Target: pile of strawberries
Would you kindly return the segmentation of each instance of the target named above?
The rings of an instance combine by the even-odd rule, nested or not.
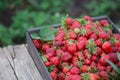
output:
[[[119,61],[116,53],[120,52],[120,34],[116,33],[113,33],[112,29],[112,25],[105,19],[97,21],[93,21],[93,19],[89,16],[85,16],[81,19],[66,18],[62,21],[62,25],[59,29],[57,34],[54,39],[54,40],[46,42],[41,41],[43,40],[38,39],[34,39],[33,41],[37,49],[41,51],[42,52],[41,56],[43,60],[44,63],[48,69],[53,80],[114,80],[110,77],[117,74],[117,72],[108,64],[107,60],[109,60],[115,64],[120,67],[120,61]]]

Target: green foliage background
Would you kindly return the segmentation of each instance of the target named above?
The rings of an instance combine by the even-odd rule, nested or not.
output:
[[[66,14],[73,13],[72,10],[73,6],[77,6],[74,4],[74,0],[0,0],[0,15],[1,13],[1,12],[6,10],[9,9],[13,9],[15,13],[15,14],[12,18],[12,22],[9,27],[4,25],[0,22],[0,46],[6,46],[4,45],[14,44],[23,43],[27,40],[25,40],[26,35],[25,34],[28,29],[44,25],[46,25],[60,23],[62,17],[66,15]],[[114,13],[114,11],[120,11],[119,7],[120,0],[90,0],[90,2],[89,3],[85,3],[85,7],[89,13],[84,13],[78,16],[79,17],[84,14],[88,14],[92,16],[105,15],[111,16],[112,13]],[[73,17],[75,16],[73,15],[72,15]]]

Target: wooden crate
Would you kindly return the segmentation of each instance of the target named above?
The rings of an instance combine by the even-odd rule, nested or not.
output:
[[[41,56],[40,58],[40,54],[37,50],[32,41],[31,34],[34,33],[38,33],[42,27],[37,27],[39,28],[36,28],[28,30],[28,32],[26,34],[27,42],[28,46],[28,50],[30,54],[33,59],[35,64],[38,69],[38,70],[40,73],[43,79],[44,80],[52,80],[52,79],[46,67],[43,62]],[[106,16],[101,16],[97,17],[93,17],[94,22],[95,21],[98,20],[98,21],[102,19],[107,19],[109,22],[113,27],[113,32],[116,33],[120,33],[118,29],[110,19]],[[53,27],[60,27],[60,24],[56,24],[58,25],[53,25]]]

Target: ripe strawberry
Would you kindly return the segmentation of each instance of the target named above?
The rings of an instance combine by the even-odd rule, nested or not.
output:
[[[102,48],[105,52],[109,53],[112,52],[112,47],[111,43],[107,41],[108,42],[104,42],[102,46]]]
[[[117,40],[120,40],[120,34],[116,34],[118,33],[114,34],[114,38]]]
[[[50,74],[53,80],[55,80],[57,78],[57,74],[56,73],[52,71],[51,73],[50,71]]]
[[[52,64],[52,62],[47,62],[49,61],[45,62],[46,67],[47,66],[51,66]]]
[[[97,47],[97,55],[101,55],[102,53],[102,49],[99,47]]]
[[[62,51],[64,50],[58,49],[56,51],[56,56],[61,57],[62,57],[62,56],[64,52]]]
[[[58,66],[60,63],[60,59],[57,57],[53,57],[52,59],[51,57],[51,62],[56,66]]]
[[[42,49],[45,53],[47,49],[51,47],[47,44],[43,44],[42,47]]]
[[[64,52],[62,57],[61,58],[62,61],[70,61],[68,60],[72,59],[72,55],[68,52]]]
[[[75,39],[77,36],[76,32],[75,34],[74,31],[70,31],[69,33],[69,37],[73,39]]]
[[[55,46],[62,46],[63,45],[62,41],[56,41],[55,44]]]
[[[111,66],[107,66],[106,69],[107,72],[111,72],[112,71],[112,67]]]
[[[119,62],[118,58],[116,53],[109,53],[108,55],[110,59],[110,61],[111,61],[116,64],[118,62]]]
[[[74,21],[74,19],[72,18],[67,18],[66,21],[67,26],[71,26]]]
[[[71,68],[70,73],[76,75],[80,73],[80,69],[77,67],[75,66]]]
[[[76,44],[74,43],[70,44],[68,47],[67,45],[67,49],[70,53],[74,54],[77,50]]]
[[[107,60],[109,60],[110,59],[108,55],[103,55],[105,56],[101,57],[99,61],[101,64],[102,65],[104,66],[108,64],[106,61]]]
[[[91,68],[96,68],[97,66],[95,62],[93,60],[90,65]]]
[[[58,76],[58,80],[65,80],[65,74],[64,73],[60,73]]]
[[[104,27],[107,23],[108,24],[110,23],[108,21],[104,19],[105,20],[100,20],[100,24]]]
[[[46,51],[47,54],[50,53],[54,56],[55,56],[55,50],[52,46],[50,49],[49,47]]]
[[[87,38],[82,36],[81,35],[78,39],[78,43],[80,41],[87,41]]]
[[[88,68],[90,68],[86,65],[83,65],[81,68],[82,73],[84,73],[88,72]]]
[[[96,61],[97,60],[97,56],[93,55],[94,56],[91,56],[90,60],[92,61]]]
[[[60,33],[55,37],[55,41],[63,41],[65,36],[65,33]]]
[[[34,39],[33,42],[35,46],[38,50],[40,50],[42,45],[40,40],[36,39]]]
[[[83,54],[86,59],[90,59],[91,58],[91,54],[89,53],[88,49],[85,49],[83,53]]]
[[[102,46],[102,42],[101,39],[97,39],[95,42],[96,45],[98,46]]]
[[[72,30],[74,30],[76,28],[81,28],[81,25],[79,21],[75,20],[72,24],[73,25],[69,28]]]
[[[72,64],[75,66],[77,66],[78,57],[73,57],[72,60]]]
[[[84,50],[86,42],[85,44],[85,41],[79,41],[77,44],[77,48],[79,51]]]
[[[100,73],[100,77],[101,75],[103,79],[106,80],[107,80],[109,75],[108,74],[106,71],[101,71]]]
[[[69,69],[67,66],[65,66],[62,71],[62,72],[66,74],[66,73],[70,71],[70,67]]]
[[[79,75],[70,75],[66,77],[65,80],[82,80],[81,76]]]
[[[88,20],[92,21],[93,20],[92,17],[88,16],[84,16],[85,21],[86,20]]]
[[[90,39],[92,39],[96,40],[97,38],[97,37],[96,33],[92,33],[94,34],[91,34]]]
[[[89,74],[90,80],[100,80],[100,76],[96,74],[91,73]]]
[[[91,61],[89,59],[85,59],[84,64],[86,65],[90,65]]]

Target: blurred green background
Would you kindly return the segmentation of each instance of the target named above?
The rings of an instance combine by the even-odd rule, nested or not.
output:
[[[25,34],[28,29],[44,25],[46,25],[60,23],[62,17],[68,14],[72,17],[80,17],[84,15],[96,16],[105,15],[109,16],[112,21],[116,24],[120,26],[120,0],[0,0],[0,46],[5,46],[11,44],[18,44],[25,43],[26,41],[26,36]]]

